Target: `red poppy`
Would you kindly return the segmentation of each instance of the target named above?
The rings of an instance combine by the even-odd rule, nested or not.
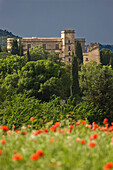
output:
[[[60,125],[59,121],[58,123],[57,121],[54,125],[57,127],[61,126]]]
[[[4,140],[3,138],[1,141],[2,144],[5,144],[6,142],[5,138]]]
[[[58,128],[54,125],[50,127],[50,129],[52,132],[56,131],[56,128]]]
[[[15,130],[15,133],[19,133],[19,130]]]
[[[23,135],[26,135],[27,133],[28,132],[24,131],[20,133]]]
[[[85,144],[87,142],[85,140],[81,140],[80,142],[81,144]]]
[[[106,165],[104,166],[104,170],[108,170],[112,168],[113,168],[113,163],[111,162],[110,162],[106,163]]]
[[[38,150],[37,149],[36,154],[40,156],[38,157],[43,156],[44,156],[44,152],[42,150]]]
[[[12,156],[12,160],[15,161],[22,160],[23,158],[21,154],[16,154]]]
[[[82,123],[83,125],[86,124],[86,120],[83,120]]]
[[[91,140],[96,139],[98,138],[98,134],[94,134],[88,138]]]
[[[31,116],[30,121],[32,121],[36,118],[32,117]]]
[[[103,121],[104,125],[106,123],[108,123],[108,119],[106,117]]]
[[[3,131],[8,131],[9,129],[7,126],[3,126],[1,127]]]
[[[32,161],[39,159],[39,155],[35,153],[36,154],[31,155],[31,157],[30,157]]]
[[[2,150],[0,150],[0,155],[2,155]]]
[[[94,142],[90,142],[88,145],[88,147],[93,147],[97,144]]]
[[[69,126],[71,130],[72,129],[75,127],[72,125]]]
[[[76,126],[80,125],[80,122],[76,122]]]
[[[48,130],[46,129],[44,129],[44,133],[48,133]]]

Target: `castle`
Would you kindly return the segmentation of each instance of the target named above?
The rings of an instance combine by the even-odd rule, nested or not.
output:
[[[48,51],[49,52],[53,51],[57,54],[58,54],[61,59],[62,57],[62,61],[66,64],[70,64],[72,60],[72,52],[75,51],[75,48],[77,41],[81,44],[83,55],[83,62],[84,64],[91,61],[96,61],[98,64],[100,61],[100,55],[99,44],[95,43],[96,44],[91,43],[90,47],[89,45],[88,48],[87,53],[85,53],[85,40],[84,38],[76,39],[75,36],[75,31],[73,30],[64,30],[62,31],[61,32],[61,37],[59,38],[39,38],[35,37],[29,38],[22,38],[21,41],[22,45],[23,43],[24,54],[26,54],[27,50],[27,49],[31,48],[35,46],[41,45],[43,48],[43,49]],[[15,38],[8,38],[7,41],[7,49],[9,52],[11,48],[11,44]],[[19,42],[19,39],[18,40]]]

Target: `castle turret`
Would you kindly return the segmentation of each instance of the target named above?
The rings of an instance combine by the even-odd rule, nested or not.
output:
[[[73,30],[63,30],[65,31],[61,31],[62,46],[62,56],[65,63],[68,64],[71,62],[72,58],[72,52],[76,53],[75,52],[75,31]]]

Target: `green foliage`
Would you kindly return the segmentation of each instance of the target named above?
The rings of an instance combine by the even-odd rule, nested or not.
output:
[[[27,52],[26,57],[27,61],[31,61],[31,58],[29,53],[29,49],[27,49]]]
[[[6,30],[4,30],[0,29],[0,46],[2,47],[7,45],[7,38],[15,38],[13,37],[18,38],[18,36],[16,36],[10,32],[9,32]]]
[[[110,119],[110,121],[113,121],[113,71],[110,66],[103,66],[103,67],[100,65],[97,66],[96,63],[92,62],[82,66],[81,68],[80,77],[80,86],[84,96],[84,100],[94,104],[94,107],[96,107],[106,113],[106,117]]]
[[[75,49],[76,58],[77,57],[80,63],[83,63],[83,59],[82,50],[81,44],[77,41]]]
[[[21,39],[19,39],[18,52],[19,50],[19,56],[23,56],[23,46],[21,42]]]
[[[108,49],[102,49],[100,52],[100,60],[103,65],[107,65],[112,64],[110,62],[112,61],[110,61],[113,57],[113,52],[112,52]]]
[[[78,97],[79,95],[79,90],[80,92],[79,88],[78,73],[78,65],[77,58],[73,53],[72,57],[72,61],[71,74],[71,80],[72,78],[71,83],[72,81],[71,88],[71,96],[74,97],[75,97],[75,100],[76,100],[77,95]],[[76,103],[76,101],[75,101],[75,105]]]
[[[44,60],[46,59],[46,56],[42,46],[36,46],[34,47],[29,49],[29,53],[31,58],[31,61]],[[47,53],[46,52],[46,54],[47,54]]]
[[[19,55],[19,49],[17,40],[16,39],[14,40],[13,41],[11,45],[12,46],[11,49],[11,54],[14,55]]]
[[[2,50],[1,49],[1,45],[0,48],[0,53]]]
[[[3,59],[1,58],[6,59],[7,56],[11,56],[11,54],[6,52],[0,52],[0,59]]]
[[[13,56],[9,56],[5,59],[1,59],[0,62],[0,78],[4,78],[5,77],[9,74],[17,73],[20,69],[21,71],[21,68],[25,65],[26,61],[24,57],[20,57],[16,55],[15,56],[11,55]]]
[[[1,48],[2,53],[3,52],[7,52],[8,54],[7,47],[8,46],[5,46]]]

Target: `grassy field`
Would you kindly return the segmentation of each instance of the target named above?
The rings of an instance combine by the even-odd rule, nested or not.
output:
[[[88,125],[86,121],[77,122],[73,125],[69,125],[63,128],[61,124],[57,122],[54,125],[47,129],[37,130],[32,130],[31,126],[25,127],[23,126],[21,129],[17,130],[14,129],[10,130],[5,126],[1,126],[0,131],[0,170],[41,170],[57,170],[55,169],[64,170],[102,170],[113,169],[113,130],[113,126],[108,127],[107,120],[105,119],[103,127],[99,127],[97,124],[93,123],[92,125]],[[32,121],[33,123],[33,118]]]

